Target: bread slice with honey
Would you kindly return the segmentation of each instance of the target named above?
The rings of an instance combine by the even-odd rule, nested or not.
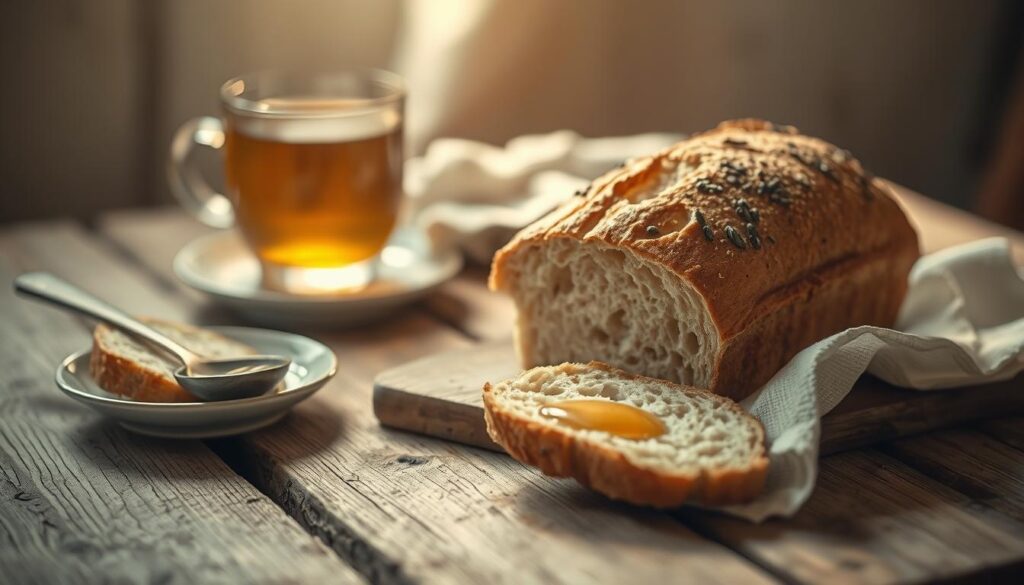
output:
[[[152,349],[119,330],[100,323],[94,330],[90,366],[91,375],[100,387],[109,392],[145,402],[194,402],[199,400],[181,387],[174,378],[173,372],[181,365],[172,359]],[[147,324],[197,354],[211,358],[225,358],[257,354],[256,349],[212,331],[184,324],[151,319],[142,319]]]
[[[762,491],[768,468],[763,425],[728,398],[703,390],[657,379],[630,374],[600,362],[585,364],[568,363],[530,369],[514,379],[484,386],[485,416],[489,435],[517,460],[540,468],[546,475],[575,478],[578,482],[614,499],[659,507],[676,507],[686,503],[721,505],[749,502]],[[613,432],[588,429],[587,420],[566,421],[566,411],[575,411],[573,401],[602,401],[609,409],[589,418],[598,426],[619,425]],[[644,419],[652,415],[663,425],[663,434],[647,438],[626,438],[630,429],[649,435]],[[588,404],[589,414],[594,414],[593,404]],[[620,417],[612,409],[622,410]]]

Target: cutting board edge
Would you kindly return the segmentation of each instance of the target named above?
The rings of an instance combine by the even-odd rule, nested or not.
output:
[[[870,446],[878,443],[992,418],[1024,414],[1024,373],[1016,378],[977,388],[921,391],[895,388],[869,376],[862,378],[852,392],[861,392],[856,397],[852,394],[831,413],[822,418],[820,453],[824,455]],[[503,451],[487,434],[479,392],[483,383],[464,383],[454,388],[438,389],[423,383],[438,372],[457,379],[467,364],[477,364],[482,370],[493,371],[496,361],[503,360],[503,350],[511,351],[510,343],[487,343],[428,356],[381,372],[374,381],[373,404],[374,413],[383,426],[496,451]],[[893,402],[878,401],[878,396],[886,396],[893,391]],[[851,397],[856,398],[853,411],[843,407]],[[457,358],[451,365],[440,362],[446,359]],[[409,392],[403,385],[420,390]]]
[[[439,398],[412,393],[375,382],[373,388],[373,412],[382,426],[504,453],[504,449],[492,440],[487,433],[481,406],[455,402]],[[463,429],[461,435],[458,429]]]

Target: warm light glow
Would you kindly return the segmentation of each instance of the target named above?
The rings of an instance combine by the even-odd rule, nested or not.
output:
[[[285,269],[283,277],[285,279],[284,288],[290,292],[302,294],[326,294],[344,291],[349,292],[363,288],[371,282],[373,276],[372,261],[339,268],[319,268]]]

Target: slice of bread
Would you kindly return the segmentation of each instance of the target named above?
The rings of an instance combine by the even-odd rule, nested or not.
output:
[[[547,476],[572,477],[591,488],[614,499],[659,507],[676,507],[683,504],[725,505],[750,501],[762,491],[768,468],[763,425],[730,399],[696,388],[627,373],[600,362],[572,363],[529,369],[516,378],[484,387],[485,416],[489,435],[517,460],[540,468]],[[667,433],[654,438],[634,441],[602,431],[574,429],[540,414],[540,408],[551,403],[574,399],[609,400],[636,406],[661,418]]]
[[[153,350],[117,329],[101,324],[94,329],[90,368],[91,375],[100,387],[112,393],[126,396],[134,400],[146,402],[195,402],[199,400],[181,387],[174,378],[173,372],[181,366],[178,362]],[[214,332],[189,325],[150,319],[142,319],[147,324],[199,355],[212,358],[224,358],[257,354],[256,349]]]

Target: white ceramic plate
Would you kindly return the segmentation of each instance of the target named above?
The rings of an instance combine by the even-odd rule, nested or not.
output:
[[[251,321],[287,329],[306,326],[355,325],[388,316],[396,309],[425,295],[458,273],[462,266],[462,257],[456,249],[433,251],[424,233],[408,228],[397,230],[380,256],[377,279],[363,290],[329,295],[294,295],[261,288],[261,266],[237,232],[233,230],[218,232],[196,239],[184,247],[175,258],[174,269],[179,278],[188,285],[207,294],[215,300],[235,310]]]
[[[326,346],[307,337],[283,332],[241,327],[210,327],[210,329],[249,345],[264,353],[282,355],[291,358],[293,362],[282,384],[265,395],[245,399],[215,402],[173,403],[138,402],[105,391],[96,384],[89,371],[90,348],[77,352],[65,359],[56,371],[56,383],[65,394],[115,420],[122,426],[132,431],[156,437],[190,439],[220,437],[248,432],[271,424],[281,419],[294,405],[310,396],[325,384],[336,372],[337,361],[332,351]]]

